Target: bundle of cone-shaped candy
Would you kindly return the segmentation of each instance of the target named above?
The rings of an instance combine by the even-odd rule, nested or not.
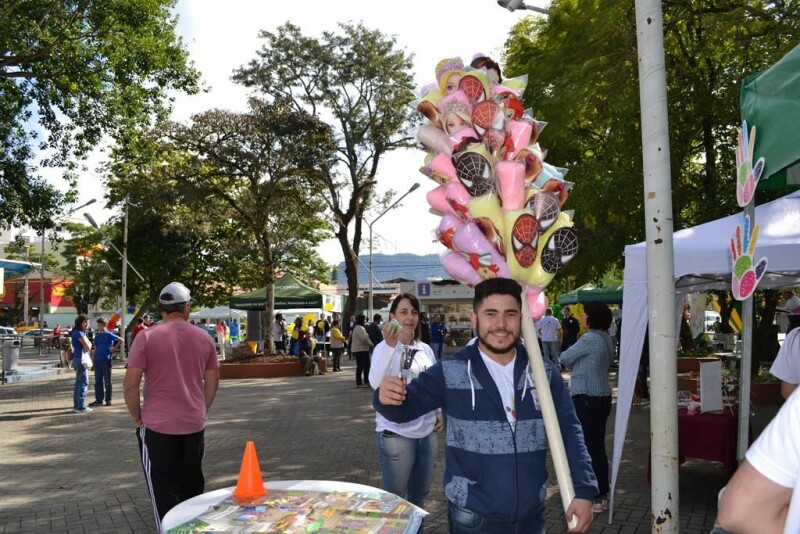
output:
[[[437,83],[424,87],[422,98],[413,104],[428,121],[417,130],[417,140],[430,151],[420,171],[439,185],[426,196],[432,211],[442,217],[436,236],[449,250],[442,258],[443,268],[455,279],[472,286],[487,278],[504,277],[515,279],[523,285],[532,315],[535,319],[544,313],[546,302],[543,290],[561,268],[577,253],[578,243],[570,212],[561,210],[573,185],[563,179],[567,171],[544,162],[546,152],[538,145],[538,136],[546,124],[536,120],[530,110],[523,109],[521,98],[527,83],[527,76],[503,81],[500,67],[488,57],[477,54],[469,66],[465,66],[460,58],[443,59],[436,67]]]

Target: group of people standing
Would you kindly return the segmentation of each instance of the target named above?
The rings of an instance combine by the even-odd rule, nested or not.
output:
[[[316,373],[322,358],[327,358],[328,354],[332,355],[333,372],[341,371],[341,358],[347,348],[351,359],[355,359],[355,379],[357,388],[370,388],[370,373],[373,351],[384,339],[383,330],[384,326],[382,314],[374,314],[370,323],[364,314],[355,315],[350,325],[349,335],[344,335],[338,314],[333,314],[332,323],[322,312],[316,324],[311,321],[303,325],[303,318],[297,317],[288,332],[284,314],[277,313],[273,322],[273,336],[276,353],[296,355],[304,365],[304,373],[309,376]],[[434,321],[429,322],[424,312],[418,315],[418,321],[421,341],[431,348],[436,360],[441,359],[448,330],[443,315],[439,314],[434,317]],[[313,337],[316,346],[310,342]]]
[[[110,406],[112,401],[112,389],[111,374],[113,353],[118,351],[122,343],[122,338],[106,329],[107,323],[106,319],[102,317],[97,319],[97,329],[91,342],[87,333],[90,321],[87,315],[81,314],[76,317],[74,325],[69,334],[73,364],[76,376],[73,392],[73,412],[82,413],[91,412],[94,406]],[[88,371],[94,367],[95,379],[95,400],[87,404],[88,388]]]

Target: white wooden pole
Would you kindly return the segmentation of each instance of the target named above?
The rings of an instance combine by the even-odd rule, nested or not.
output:
[[[749,445],[750,397],[752,351],[752,344],[754,336],[754,307],[753,294],[742,302],[742,322],[740,372],[738,437],[737,448],[737,459],[741,462],[744,458]],[[752,200],[744,210],[744,215],[750,215],[751,228],[755,227],[754,201]]]
[[[524,291],[522,296],[522,333],[543,417],[551,455],[555,469],[563,507],[565,512],[575,497],[575,493],[561,432],[549,384],[532,318]],[[571,528],[576,526],[578,520],[575,516],[566,519]]]
[[[677,533],[679,522],[678,445],[677,426],[677,378],[674,283],[673,227],[666,80],[663,40],[663,19],[660,0],[635,0],[636,15],[644,179],[644,201],[646,224],[646,252],[648,275],[648,306],[651,380],[651,532],[656,533]]]

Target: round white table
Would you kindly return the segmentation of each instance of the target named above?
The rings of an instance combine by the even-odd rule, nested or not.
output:
[[[166,534],[168,530],[174,528],[203,514],[208,508],[221,502],[230,496],[235,488],[228,487],[199,495],[181,503],[169,511],[161,521],[161,533]],[[384,490],[366,485],[345,482],[308,480],[288,480],[286,481],[272,481],[264,482],[264,486],[269,490],[283,490],[333,492],[371,492],[386,493]],[[423,515],[429,514],[424,510],[409,503],[417,511]]]

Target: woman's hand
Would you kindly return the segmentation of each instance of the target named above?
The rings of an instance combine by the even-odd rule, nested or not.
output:
[[[399,324],[396,320],[392,319],[392,320],[386,322],[383,327],[383,333],[384,341],[389,347],[393,348],[396,346],[401,328]]]

